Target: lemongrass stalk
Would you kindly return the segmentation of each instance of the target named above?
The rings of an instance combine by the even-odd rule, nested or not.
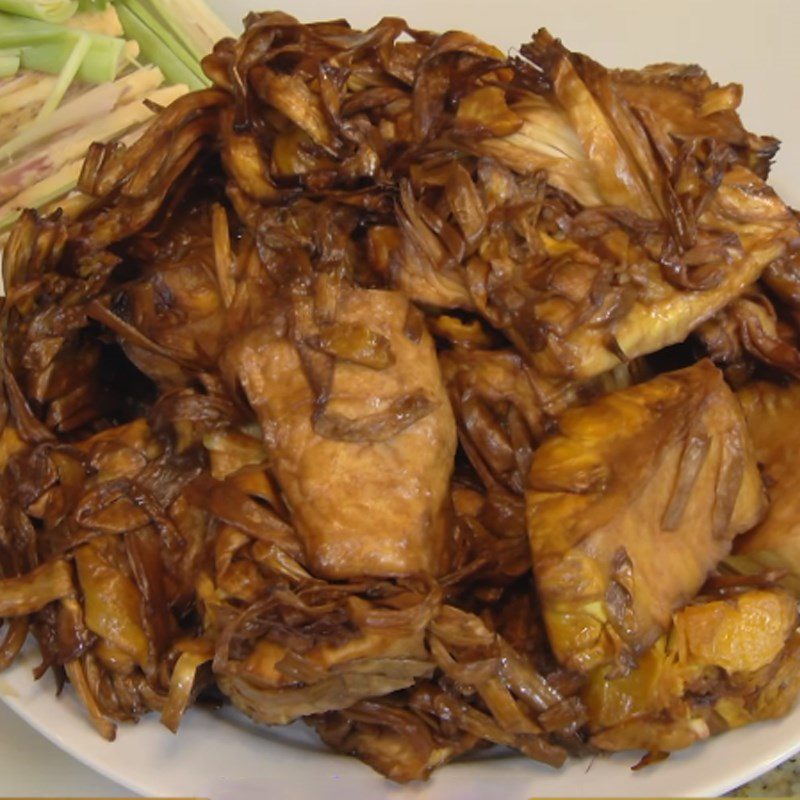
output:
[[[0,103],[5,102],[5,99],[11,95],[15,95],[26,88],[30,88],[34,86],[42,76],[37,75],[27,72],[21,72],[13,77],[0,80]],[[11,109],[17,106],[12,104]]]
[[[66,27],[0,13],[0,50],[10,48],[22,48],[21,64],[23,68],[51,73],[61,73],[72,52],[79,32]],[[122,39],[91,32],[85,32],[90,39],[90,45],[77,76],[88,82],[100,82],[113,79],[116,75],[125,53],[126,42]]]
[[[203,0],[140,0],[154,15],[162,20],[166,26],[198,62],[213,49],[214,44],[221,39],[233,36],[233,32],[210,8]]]
[[[79,12],[64,24],[67,28],[78,29],[120,38],[124,33],[116,11],[113,5],[108,5],[103,9],[96,9]]]
[[[24,76],[24,80],[20,80],[17,89],[0,95],[0,124],[8,116],[28,105],[41,103],[49,95],[56,80],[53,76],[28,73]]]
[[[56,23],[62,23],[74,15],[78,7],[78,2],[74,0],[0,0],[0,11],[47,22]]]
[[[197,61],[161,26],[146,11],[143,18],[139,16],[140,5],[135,3],[136,11],[132,10],[130,0],[126,0],[126,4],[116,7],[119,17],[127,36],[139,42],[142,54],[146,59],[160,67],[169,81],[173,83],[184,83],[194,90],[203,88],[210,83],[203,74]],[[165,34],[166,38],[162,38],[161,34]],[[155,27],[151,27],[152,22]]]
[[[0,49],[16,48],[35,44],[62,40],[66,37],[74,36],[74,33],[63,27],[0,12]]]
[[[4,143],[9,141],[20,134],[23,130],[33,122],[42,104],[41,100],[21,107],[13,112],[0,116],[0,143]],[[68,97],[73,92],[69,92],[67,96]]]
[[[118,137],[137,125],[151,118],[153,113],[145,103],[145,99],[160,105],[167,105],[187,91],[187,86],[166,86],[147,93],[142,100],[138,100],[119,106],[89,127],[84,126],[35,149],[26,152],[24,156],[0,172],[0,202],[4,202],[14,197],[27,187],[52,174],[71,161],[83,157],[92,143],[96,141],[104,142]]]
[[[4,52],[0,52],[0,77],[9,77],[14,75],[19,71],[20,63],[20,57],[18,52],[6,51]]]
[[[38,208],[69,193],[76,187],[84,160],[80,158],[69,163],[46,178],[27,188],[21,192],[10,201],[0,206],[0,231],[12,225],[25,208],[34,207]]]
[[[8,86],[12,84],[17,80],[17,76],[9,76],[0,78],[0,93],[2,93]]]
[[[86,33],[89,38],[89,47],[81,63],[76,77],[88,83],[103,83],[114,79],[125,61],[125,40],[97,34]],[[23,68],[49,73],[61,73],[73,52],[75,39],[81,34],[70,30],[69,37],[63,40],[40,44],[22,49],[22,64]]]
[[[123,0],[122,6],[133,14],[165,45],[190,69],[199,77],[203,76],[197,59],[181,42],[173,30],[160,19],[145,3],[140,0]]]
[[[0,148],[0,159],[12,157],[24,149],[57,135],[63,131],[85,125],[91,125],[117,107],[132,101],[150,91],[155,89],[163,83],[163,75],[159,69],[151,66],[134,71],[111,83],[102,84],[83,92],[64,104],[45,120],[30,125]]]
[[[88,52],[90,45],[89,34],[81,33],[78,37],[71,53],[59,75],[54,87],[37,114],[36,120],[46,119],[60,104],[67,90],[75,78]],[[0,160],[4,157],[3,147],[0,147]]]
[[[69,196],[76,189],[83,163],[83,157],[64,165],[50,176],[24,189],[11,200],[0,206],[0,243],[2,242],[3,230],[11,226],[25,208],[36,208],[47,212],[51,211],[60,206],[67,217],[72,218],[83,210],[96,199],[79,192]],[[117,137],[122,144],[129,147],[140,138],[151,124],[151,118],[134,127],[123,136]]]

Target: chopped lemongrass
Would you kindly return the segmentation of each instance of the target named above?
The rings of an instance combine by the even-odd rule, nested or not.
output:
[[[101,83],[114,80],[123,64],[127,62],[125,40],[98,34],[87,33],[89,40],[89,47],[81,63],[76,77],[88,83]],[[51,73],[60,73],[64,68],[73,51],[75,40],[79,34],[75,31],[69,31],[69,35],[66,39],[21,48],[22,66],[28,69]]]
[[[141,99],[119,106],[101,118],[89,129],[79,128],[46,145],[26,152],[24,156],[0,172],[0,203],[10,200],[26,188],[52,174],[68,162],[84,156],[93,141],[110,141],[152,117],[153,113],[145,100],[160,106],[168,105],[187,91],[187,86],[168,86],[149,92]]]
[[[20,57],[18,52],[4,51],[0,53],[0,77],[7,77],[15,75],[19,71],[20,63]]]
[[[224,38],[233,36],[232,30],[201,0],[139,0],[140,4],[149,10],[155,17],[159,18],[172,33],[198,62],[211,51],[216,42]]]
[[[36,75],[26,72],[21,72],[18,75],[0,80],[0,103],[5,102],[6,98],[13,94],[17,93],[21,90],[35,86],[42,76]],[[17,107],[12,104],[11,108]]]
[[[82,32],[66,27],[0,13],[0,50],[10,48],[21,48],[21,64],[22,68],[51,73],[61,73],[74,48],[77,36],[84,32],[90,39],[90,46],[78,73],[80,79],[89,82],[98,83],[114,79],[127,54],[125,40],[90,31]]]
[[[89,35],[85,32],[78,35],[77,40],[71,53],[59,75],[57,80],[50,94],[45,101],[39,111],[36,119],[41,120],[50,115],[58,106],[67,90],[75,78],[88,52],[90,45]],[[0,159],[4,158],[4,148],[0,146]]]
[[[22,150],[38,143],[69,129],[92,124],[119,106],[126,104],[155,89],[163,83],[163,75],[157,67],[149,66],[130,73],[112,83],[102,84],[80,94],[54,111],[46,120],[36,122],[27,126],[15,137],[0,147],[0,161],[14,156]]]
[[[47,178],[25,189],[5,205],[0,205],[0,243],[2,243],[3,229],[9,227],[18,217],[24,208],[35,207],[49,212],[60,206],[68,218],[72,218],[82,211],[96,199],[91,196],[75,191],[83,164],[83,157],[67,164]],[[125,146],[133,145],[143,134],[152,122],[148,119],[118,139]]]
[[[74,0],[0,0],[0,11],[47,22],[56,23],[62,23],[74,15],[78,8],[78,2]]]
[[[49,75],[35,75],[27,72],[13,87],[9,86],[9,91],[0,95],[0,124],[4,121],[6,117],[28,105],[41,103],[51,92],[56,79]]]
[[[143,66],[137,60],[140,54],[140,46],[138,42],[134,40],[125,40],[125,44],[123,48],[122,59],[124,65],[133,64],[137,67]]]
[[[181,61],[199,77],[204,77],[199,64],[199,60],[184,45],[171,27],[158,18],[147,5],[139,0],[124,0],[124,8],[135,16],[164,44],[170,47],[171,52],[175,54]]]
[[[48,212],[60,207],[69,219],[75,217],[96,199],[75,190],[83,167],[83,157],[64,164],[47,177],[27,187],[6,203],[0,203],[0,250],[9,229],[25,208],[37,208],[42,211]],[[126,146],[130,146],[138,140],[151,124],[152,116],[130,129],[123,135],[112,136]]]
[[[0,115],[0,143],[5,144],[19,135],[31,126],[42,104],[42,98],[21,107],[13,112]],[[75,86],[69,88],[61,105],[69,104],[80,92],[81,87]],[[51,80],[50,86],[55,83]]]
[[[38,207],[65,195],[75,188],[82,168],[83,159],[81,158],[67,164],[43,180],[38,182],[21,192],[12,200],[0,206],[0,232],[14,223],[23,209],[34,205]]]
[[[74,33],[64,27],[15,16],[0,12],[0,49],[17,48],[41,43],[61,40],[68,36],[74,36]]]
[[[192,89],[200,89],[208,86],[210,82],[203,74],[197,61],[161,26],[155,23],[159,32],[150,27],[153,17],[145,12],[145,20],[132,10],[130,0],[126,4],[116,7],[119,17],[127,36],[139,42],[142,54],[147,60],[160,67],[167,79],[173,83],[184,83]],[[140,10],[140,4],[136,4],[137,10]],[[162,38],[162,34],[167,38]]]

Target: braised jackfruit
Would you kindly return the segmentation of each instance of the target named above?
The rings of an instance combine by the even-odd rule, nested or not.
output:
[[[708,361],[605,396],[585,407],[568,410],[558,419],[559,431],[534,453],[526,496],[527,520],[535,575],[551,644],[562,665],[584,672],[602,664],[629,665],[668,628],[672,613],[696,595],[710,570],[730,551],[733,537],[756,524],[764,514],[766,498],[740,407],[718,370]]]

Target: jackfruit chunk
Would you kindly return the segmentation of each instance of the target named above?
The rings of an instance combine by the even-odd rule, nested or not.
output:
[[[766,497],[740,406],[718,370],[705,360],[693,366],[605,396],[590,405],[569,410],[559,418],[559,431],[534,453],[526,494],[526,514],[535,574],[550,640],[556,656],[565,667],[583,672],[605,663],[628,667],[669,628],[672,613],[694,598],[712,568],[730,551],[734,536],[753,527],[764,514]]]
[[[733,552],[746,558],[750,567],[757,570],[764,567],[789,570],[786,585],[800,595],[800,472],[797,468],[797,455],[800,443],[800,384],[785,386],[764,382],[756,382],[745,387],[737,395],[742,405],[757,457],[766,474],[770,505],[768,513],[758,527],[736,541]],[[737,566],[749,566],[741,562],[737,558]]]

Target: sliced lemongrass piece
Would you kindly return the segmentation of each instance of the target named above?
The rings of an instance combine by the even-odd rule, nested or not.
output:
[[[109,0],[78,0],[78,8],[79,12],[88,12],[106,9],[109,5]]]
[[[21,66],[26,69],[56,74],[61,72],[73,51],[78,31],[66,27],[0,13],[0,49],[21,48]],[[123,59],[127,57],[125,40],[88,31],[83,33],[90,38],[90,47],[81,64],[77,77],[88,82],[98,83],[115,78]]]
[[[40,207],[67,194],[75,188],[82,168],[83,159],[77,159],[64,166],[46,178],[29,187],[11,200],[0,206],[0,231],[12,225],[26,207]]]
[[[127,59],[125,52],[125,40],[116,38],[93,34],[87,34],[90,38],[90,46],[78,70],[77,77],[81,80],[91,83],[103,83],[114,79]],[[44,43],[22,49],[22,66],[29,69],[50,73],[60,73],[70,56],[74,47],[69,40]],[[69,31],[73,37],[75,32]]]
[[[74,218],[97,199],[76,190],[77,184],[83,165],[83,157],[67,164],[47,178],[27,188],[10,201],[0,206],[0,246],[7,229],[16,221],[25,208],[37,208],[43,212],[48,213],[60,207],[67,217]],[[144,133],[150,125],[149,119],[118,139],[125,147],[134,144]]]
[[[62,40],[73,35],[69,30],[63,27],[0,12],[0,49],[7,49],[33,45],[39,43]]]
[[[74,15],[78,7],[78,2],[74,0],[0,0],[0,11],[25,17],[52,23],[62,23]]]
[[[0,94],[0,121],[7,115],[19,110],[25,106],[42,103],[52,90],[56,78],[49,75],[38,75],[26,74],[25,78],[15,90],[4,94]]]
[[[117,10],[126,35],[139,43],[144,58],[160,67],[169,82],[176,83],[184,83],[192,89],[201,89],[210,84],[203,74],[198,63],[149,13],[145,12],[143,18],[138,15],[142,5],[128,0],[127,4],[118,6]]]
[[[49,176],[71,161],[84,157],[93,141],[106,142],[119,136],[152,117],[153,113],[145,102],[147,100],[160,106],[168,105],[188,90],[185,85],[163,87],[147,93],[142,98],[119,106],[95,122],[89,130],[85,127],[79,128],[30,151],[26,151],[23,157],[0,172],[0,203],[4,203],[14,198],[28,186]]]
[[[203,77],[198,61],[175,34],[173,30],[167,25],[144,3],[139,0],[124,0],[124,8],[136,16],[162,44],[168,46],[171,52],[175,55],[190,69],[199,77]]]
[[[141,4],[164,22],[166,26],[198,62],[213,49],[214,44],[221,39],[233,36],[233,31],[201,0],[140,0]]]
[[[0,80],[0,115],[5,111],[18,107],[19,101],[24,95],[19,93],[32,90],[44,76],[27,72],[20,72],[18,75]],[[14,102],[6,107],[7,99],[12,96],[16,96]],[[48,77],[47,80],[54,80]]]
[[[90,39],[87,33],[79,33],[73,49],[61,71],[51,92],[40,109],[34,122],[45,119],[54,112],[61,102],[67,90],[74,80],[90,48]],[[4,147],[0,147],[0,160],[5,156]]]
[[[155,89],[163,83],[163,75],[157,67],[149,66],[130,73],[112,83],[106,83],[91,88],[65,103],[46,119],[29,125],[15,137],[0,148],[0,159],[11,157],[22,150],[56,135],[65,130],[83,125],[90,125],[112,111],[115,107],[126,104]]]
[[[134,40],[125,40],[125,43],[123,47],[122,60],[123,65],[127,65],[132,64],[138,68],[143,66],[138,60],[140,53],[140,46],[138,42]]]

